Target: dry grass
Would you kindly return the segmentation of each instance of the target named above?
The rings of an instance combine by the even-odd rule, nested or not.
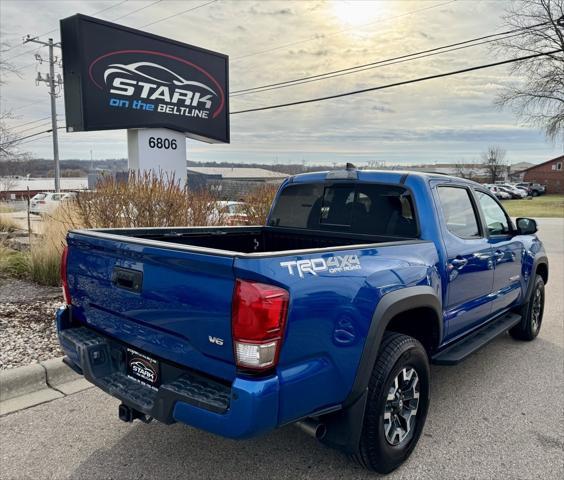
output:
[[[3,213],[10,213],[14,211],[14,208],[8,203],[4,202],[0,202],[0,214]]]
[[[253,190],[245,199],[246,203],[243,207],[243,212],[247,215],[247,220],[250,225],[265,225],[269,211],[276,193],[278,189],[278,185],[268,184],[264,184]]]
[[[14,220],[1,213],[0,214],[0,232],[12,232],[19,229],[18,225],[16,224]]]

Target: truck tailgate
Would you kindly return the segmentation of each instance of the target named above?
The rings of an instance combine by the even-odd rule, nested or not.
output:
[[[94,237],[72,231],[68,237],[68,266],[67,275],[74,308],[73,313],[79,320],[98,331],[160,358],[231,381],[235,376],[235,368],[231,344],[231,306],[234,284],[233,257],[128,242],[127,237],[119,240]]]

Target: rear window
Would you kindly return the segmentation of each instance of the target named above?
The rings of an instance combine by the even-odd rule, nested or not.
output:
[[[398,236],[412,238],[417,236],[417,228],[412,201],[408,191],[402,187],[394,185],[338,183],[332,184],[314,183],[308,184],[289,185],[281,193],[270,217],[269,225],[274,226],[318,230],[341,231],[359,234]]]
[[[42,200],[46,198],[46,194],[42,193],[38,193],[32,198],[35,200]]]

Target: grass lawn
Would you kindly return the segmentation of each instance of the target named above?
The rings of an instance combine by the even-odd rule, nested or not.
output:
[[[502,202],[509,215],[513,217],[529,217],[533,218],[537,217],[553,217],[564,218],[564,195],[554,194],[552,195],[548,194],[530,199],[514,200],[505,200]]]

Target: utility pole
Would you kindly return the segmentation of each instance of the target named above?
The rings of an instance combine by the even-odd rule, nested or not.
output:
[[[58,135],[56,107],[57,87],[62,86],[63,82],[59,73],[55,79],[55,64],[58,62],[58,58],[54,56],[54,47],[60,47],[60,43],[54,43],[52,38],[48,38],[48,42],[39,41],[36,37],[31,38],[28,34],[23,43],[36,43],[49,48],[49,72],[44,79],[39,71],[36,80],[37,86],[41,82],[48,83],[50,100],[51,108],[52,138],[53,144],[53,154],[55,166],[55,191],[60,193],[60,168],[58,142]],[[42,64],[43,60],[40,55],[36,54],[35,58]]]

